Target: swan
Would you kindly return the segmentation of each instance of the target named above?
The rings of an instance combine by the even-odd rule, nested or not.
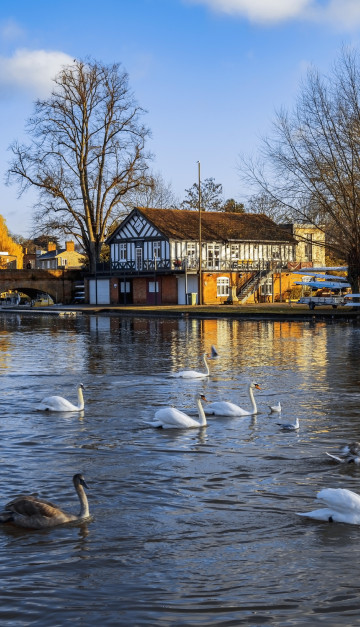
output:
[[[354,492],[347,489],[341,488],[336,489],[332,488],[327,488],[322,490],[317,494],[317,498],[325,504],[326,508],[316,510],[305,513],[297,513],[298,515],[312,518],[317,520],[321,520],[331,522],[343,522],[353,524],[360,524],[360,496]]]
[[[183,378],[203,378],[208,377],[210,373],[208,364],[206,358],[207,356],[205,352],[203,355],[203,360],[205,365],[206,371],[205,373],[193,370],[185,370],[170,374],[170,377]]]
[[[327,455],[336,461],[340,463],[351,463],[360,464],[360,442],[352,442],[343,446],[340,450],[338,454],[334,454],[326,452],[326,456]]]
[[[171,407],[162,408],[155,413],[154,421],[146,423],[154,427],[163,428],[196,428],[203,427],[207,425],[206,417],[201,402],[206,400],[205,396],[201,394],[197,394],[195,397],[196,404],[198,410],[199,420],[194,419],[178,409]]]
[[[63,511],[55,505],[32,496],[20,496],[6,504],[5,509],[0,515],[0,523],[5,523],[9,522],[20,527],[35,529],[39,529],[51,527],[72,521],[81,520],[89,517],[89,512],[88,501],[83,487],[88,488],[82,474],[75,474],[73,477],[74,486],[79,498],[81,507],[78,515],[69,514]]]
[[[231,417],[245,416],[257,414],[257,408],[253,392],[254,389],[262,390],[257,383],[251,382],[248,388],[249,397],[252,404],[252,410],[250,411],[245,410],[237,405],[230,402],[224,401],[217,401],[210,404],[206,406],[205,411],[206,415],[225,416],[233,416]]]
[[[295,421],[295,423],[277,423],[283,430],[290,431],[294,431],[299,429],[299,421],[298,416]]]
[[[55,411],[70,412],[76,412],[84,410],[84,405],[83,392],[84,386],[81,382],[77,387],[78,404],[76,405],[73,404],[66,399],[60,396],[53,396],[47,397],[42,400],[40,404],[37,408],[39,410]]]
[[[276,405],[270,406],[269,407],[269,408],[272,413],[281,413],[282,409],[281,404],[279,401]]]

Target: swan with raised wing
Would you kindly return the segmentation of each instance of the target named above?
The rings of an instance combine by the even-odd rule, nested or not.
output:
[[[201,372],[193,370],[183,370],[176,373],[172,373],[171,372],[170,377],[175,378],[203,378],[208,377],[210,373],[208,364],[206,358],[207,356],[205,352],[203,355],[203,359],[205,366],[206,372]]]
[[[344,488],[327,488],[322,490],[318,493],[316,498],[325,504],[327,507],[304,513],[297,512],[298,515],[307,517],[322,521],[333,522],[341,522],[360,525],[360,496],[356,493]]]
[[[257,407],[254,396],[253,391],[254,389],[261,390],[260,386],[256,382],[251,382],[248,388],[248,392],[249,396],[252,406],[252,410],[246,410],[235,404],[230,402],[224,401],[216,401],[210,404],[205,407],[205,412],[207,415],[224,416],[236,417],[243,416],[247,416],[257,414]]]
[[[83,394],[84,386],[81,382],[77,387],[78,404],[75,405],[66,399],[60,396],[52,396],[44,398],[41,402],[37,408],[38,410],[62,412],[78,412],[84,410],[84,401]]]
[[[67,513],[55,505],[50,502],[42,500],[32,496],[21,496],[17,497],[11,501],[5,506],[5,510],[0,515],[0,523],[11,523],[20,527],[35,529],[39,529],[51,527],[70,522],[84,519],[89,517],[89,510],[88,501],[84,489],[88,487],[82,474],[75,474],[73,477],[74,486],[80,501],[80,511],[78,515]]]
[[[340,463],[351,463],[360,464],[360,442],[352,442],[343,446],[337,454],[334,454],[326,452],[329,457]]]
[[[207,425],[206,417],[204,411],[201,401],[206,401],[204,394],[196,394],[195,399],[198,411],[199,420],[198,420],[173,407],[168,407],[158,410],[155,414],[154,420],[148,423],[150,426],[160,428],[173,428],[182,429],[203,427]]]

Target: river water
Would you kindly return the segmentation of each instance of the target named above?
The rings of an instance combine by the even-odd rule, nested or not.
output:
[[[1,506],[19,493],[35,493],[77,514],[78,504],[71,476],[82,471],[88,484],[91,521],[33,532],[4,525],[0,527],[0,624],[13,626],[114,625],[198,626],[221,625],[360,625],[358,562],[360,526],[317,522],[295,514],[313,509],[315,495],[322,487],[345,487],[360,493],[360,467],[338,465],[324,454],[347,442],[360,439],[359,386],[360,328],[352,323],[269,322],[226,320],[159,319],[85,315],[76,317],[0,314],[0,456],[2,472]],[[242,418],[209,418],[207,428],[179,431],[154,429],[145,423],[165,404],[193,410],[195,392],[203,390],[208,400],[226,399],[248,408],[247,384],[255,379],[262,389],[257,394],[258,416]],[[38,412],[35,405],[48,394],[60,394],[75,402],[78,382],[85,385],[85,410],[81,415]],[[181,368],[202,369],[201,354],[215,344],[221,357],[210,362],[211,377],[201,381],[172,379],[168,374]],[[276,422],[291,422],[299,416],[299,432],[283,432]],[[268,405],[281,400],[282,418],[269,414]]]

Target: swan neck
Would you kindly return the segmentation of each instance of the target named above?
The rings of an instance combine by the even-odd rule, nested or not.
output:
[[[89,511],[88,500],[85,492],[82,486],[80,485],[79,484],[76,488],[80,503],[80,509],[79,518],[85,518],[89,516]]]
[[[200,426],[206,426],[207,424],[206,416],[200,398],[197,398],[196,401],[198,409],[199,418],[199,422]]]
[[[84,404],[83,391],[81,387],[79,387],[78,390],[78,409],[80,410],[84,409]]]
[[[206,359],[206,354],[203,355],[203,359],[205,366],[206,370],[206,374],[209,375],[210,373],[209,366]]]
[[[253,412],[256,413],[257,413],[257,407],[254,396],[253,391],[253,390],[250,386],[249,389],[249,394],[252,405]]]

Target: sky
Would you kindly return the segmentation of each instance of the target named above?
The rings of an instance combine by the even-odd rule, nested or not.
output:
[[[148,147],[155,156],[150,168],[161,175],[181,201],[185,196],[185,190],[197,182],[199,161],[202,180],[211,177],[223,185],[224,197],[243,202],[255,191],[246,187],[239,174],[240,157],[258,154],[262,137],[270,134],[276,110],[293,108],[309,67],[315,67],[323,74],[329,73],[343,46],[360,48],[360,0],[101,0],[15,0],[1,0],[0,8],[0,210],[11,233],[27,237],[33,233],[33,208],[37,194],[29,192],[19,198],[17,186],[8,187],[5,183],[10,157],[9,146],[14,141],[27,141],[26,122],[33,112],[34,100],[50,95],[52,80],[63,65],[89,56],[105,64],[120,62],[129,75],[129,83],[139,104],[147,111],[144,121],[152,132]]]

